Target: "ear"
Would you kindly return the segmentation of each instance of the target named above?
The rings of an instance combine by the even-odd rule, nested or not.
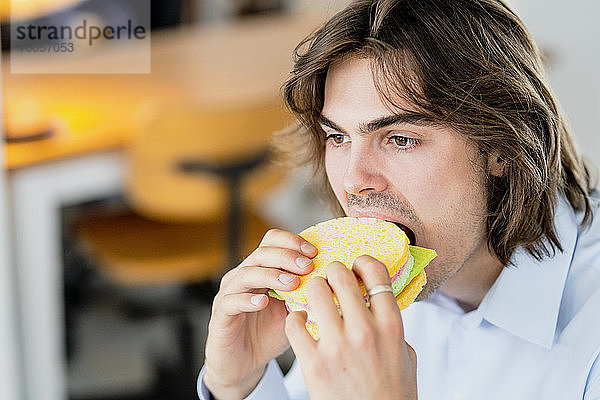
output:
[[[494,152],[489,156],[487,165],[488,171],[491,175],[497,177],[501,177],[505,176],[507,172],[508,164],[502,155],[498,152]]]

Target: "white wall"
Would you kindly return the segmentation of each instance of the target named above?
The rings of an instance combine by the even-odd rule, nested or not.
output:
[[[3,167],[0,171],[0,400],[16,400],[21,398],[21,367],[18,356],[19,352],[17,344],[17,328],[15,292],[14,270],[11,265],[9,230],[9,214],[7,202],[6,179]],[[1,133],[2,121],[2,104],[0,96],[0,165],[4,165],[4,144]],[[2,93],[2,83],[0,78],[0,93]]]
[[[582,152],[600,168],[600,25],[597,20],[600,13],[600,0],[519,0],[515,9],[527,25],[539,46],[551,55],[551,64],[547,70],[549,80],[562,108],[566,112],[570,125]]]
[[[332,16],[338,11],[342,9],[353,0],[287,0],[290,8],[297,10],[306,10],[322,15],[325,20],[328,17]]]

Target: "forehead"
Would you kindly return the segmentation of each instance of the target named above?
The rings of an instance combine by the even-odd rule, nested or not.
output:
[[[327,73],[324,91],[324,102],[322,114],[330,118],[353,119],[352,120],[378,117],[391,114],[400,110],[411,110],[415,109],[400,95],[394,96],[393,106],[384,101],[375,84],[371,58],[347,57],[332,63],[329,68]]]

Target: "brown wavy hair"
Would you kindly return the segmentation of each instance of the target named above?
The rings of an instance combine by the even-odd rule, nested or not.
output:
[[[290,77],[282,88],[286,104],[300,122],[298,129],[286,135],[286,143],[294,136],[300,139],[307,156],[339,215],[343,212],[328,183],[324,171],[324,135],[318,123],[324,100],[324,86],[329,64],[344,57],[369,58],[376,86],[383,100],[393,107],[395,98],[407,100],[420,113],[463,134],[476,144],[484,157],[497,156],[506,165],[503,177],[488,176],[488,247],[507,266],[515,249],[521,245],[538,260],[562,250],[554,223],[554,211],[560,195],[564,196],[574,209],[584,212],[582,225],[588,225],[593,217],[590,195],[593,186],[589,170],[577,150],[564,118],[544,76],[540,54],[525,26],[515,13],[499,0],[360,0],[352,3],[299,44],[295,51],[295,65]]]

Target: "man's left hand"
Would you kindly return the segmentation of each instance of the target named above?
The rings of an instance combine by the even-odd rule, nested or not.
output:
[[[306,316],[305,312],[293,312],[288,315],[285,329],[290,343],[300,364],[311,399],[375,399],[379,400],[396,399],[417,399],[416,370],[416,355],[413,349],[405,342],[403,324],[400,311],[393,293],[385,292],[373,295],[370,299],[370,308],[367,307],[359,286],[355,273],[362,279],[367,290],[378,285],[391,285],[388,270],[382,263],[370,256],[361,256],[356,259],[352,271],[339,262],[330,263],[327,270],[327,280],[317,277],[309,282],[308,295],[315,319],[319,327],[320,341],[314,341],[305,328]],[[336,295],[342,311],[343,319],[339,313],[331,293]]]

